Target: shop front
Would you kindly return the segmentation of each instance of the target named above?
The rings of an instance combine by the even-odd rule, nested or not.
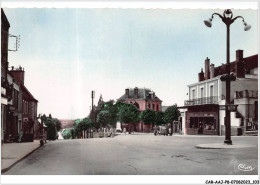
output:
[[[188,110],[186,116],[186,122],[185,126],[186,132],[189,135],[219,135],[219,118],[218,120],[219,114],[219,106],[217,105],[198,105],[196,106],[192,106],[188,107]]]

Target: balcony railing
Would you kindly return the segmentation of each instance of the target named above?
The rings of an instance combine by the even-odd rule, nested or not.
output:
[[[235,98],[239,99],[242,98],[258,98],[258,91],[253,91],[246,90],[242,91],[235,91]]]
[[[199,98],[197,99],[185,100],[184,103],[185,106],[200,105],[207,104],[218,104],[218,96],[213,96],[209,97]]]

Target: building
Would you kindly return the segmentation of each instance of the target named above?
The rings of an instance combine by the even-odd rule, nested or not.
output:
[[[16,81],[10,72],[8,71],[7,77],[8,83],[11,87],[11,92],[12,96],[11,97],[8,101],[6,119],[6,129],[5,129],[7,137],[6,140],[12,140],[13,138],[14,137],[18,135],[22,128],[22,94],[19,83],[16,82]]]
[[[75,121],[70,119],[59,119],[59,120],[61,124],[61,128],[64,129],[72,128],[74,125]]]
[[[19,124],[18,128],[21,128],[23,131],[24,135],[26,139],[24,140],[29,140],[31,141],[34,137],[34,124],[37,123],[38,123],[37,116],[37,106],[38,102],[26,87],[24,84],[24,80],[25,72],[23,68],[21,67],[14,69],[14,67],[12,67],[12,68],[9,72],[13,77],[15,80],[19,85],[21,94],[21,99],[20,97],[22,116],[22,120]]]
[[[8,70],[8,48],[9,32],[10,24],[2,8],[1,10],[1,141],[4,142],[4,141],[7,137],[8,134],[6,132],[6,120],[7,110],[8,100],[11,100],[12,93],[11,89],[12,89],[8,82],[7,78]]]
[[[215,67],[214,64],[210,64],[210,59],[205,59],[205,72],[202,68],[198,76],[198,82],[190,85],[188,85],[189,91],[189,100],[184,101],[184,106],[182,107],[181,116],[182,128],[185,128],[184,134],[224,135],[225,133],[224,119],[225,115],[225,109],[223,109],[223,105],[225,105],[225,98],[226,90],[225,81],[221,81],[221,76],[226,73],[226,65],[222,64],[221,66]],[[240,135],[242,131],[252,130],[257,129],[258,115],[258,55],[254,55],[249,57],[243,57],[243,50],[236,50],[236,60],[230,63],[230,71],[236,78],[236,80],[231,82],[231,95],[230,100],[237,108],[231,111],[231,135]]]
[[[141,112],[149,109],[152,110],[156,111],[160,111],[162,110],[161,106],[162,102],[155,94],[155,92],[154,92],[149,89],[145,88],[140,88],[136,87],[134,88],[129,88],[125,89],[125,94],[122,95],[118,100],[118,101],[131,104],[135,106]],[[135,126],[134,131],[141,132],[151,132],[153,128],[152,129],[152,125],[147,125],[142,122],[138,122],[140,123],[136,123]],[[126,128],[127,132],[129,125],[126,123],[122,123],[122,128]]]

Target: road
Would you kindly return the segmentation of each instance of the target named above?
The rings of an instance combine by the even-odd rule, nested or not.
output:
[[[233,143],[248,144],[255,146],[251,148],[231,149],[198,149],[193,146],[198,144],[209,143],[222,143],[225,137],[215,136],[154,136],[151,134],[141,134],[139,135],[120,135],[113,138],[100,138],[69,140],[63,140],[51,141],[42,147],[38,149],[28,157],[17,164],[4,174],[22,175],[117,175],[150,175],[154,174],[171,175],[234,175],[238,174],[242,175],[253,174],[257,174],[258,170],[257,137],[248,137],[244,136],[238,137],[232,137]],[[254,165],[253,171],[242,171],[237,169],[237,164]]]

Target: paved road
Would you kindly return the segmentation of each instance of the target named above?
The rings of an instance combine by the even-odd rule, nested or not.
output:
[[[251,148],[235,149],[198,149],[193,146],[198,144],[223,142],[224,137],[216,136],[155,136],[149,134],[147,135],[122,135],[112,138],[100,138],[72,140],[62,140],[52,141],[37,150],[27,158],[17,164],[11,169],[3,174],[12,174],[16,175],[20,174],[33,175],[64,175],[68,174],[73,175],[98,175],[109,174],[113,175],[128,174],[134,175],[136,174],[149,175],[153,174],[176,175],[205,175],[258,174],[257,163],[258,163],[257,148],[257,137],[232,137],[233,143],[248,144],[255,146]],[[237,169],[237,164],[244,164],[248,166],[252,165],[256,168],[252,171],[246,172]]]

